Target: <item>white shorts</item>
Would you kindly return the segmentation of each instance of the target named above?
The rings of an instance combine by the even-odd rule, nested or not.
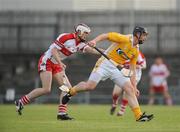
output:
[[[125,83],[131,80],[130,79],[130,78],[123,76],[123,75],[119,69],[106,59],[103,57],[101,57],[97,62],[89,78],[89,80],[95,81],[95,82],[99,83],[99,81],[103,80],[103,81],[109,78],[110,79],[117,85],[118,85],[118,86],[123,88]]]

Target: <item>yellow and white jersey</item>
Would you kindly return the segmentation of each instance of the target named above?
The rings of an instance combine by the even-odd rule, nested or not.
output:
[[[133,46],[133,36],[131,34],[127,35],[123,35],[115,32],[109,32],[108,35],[108,40],[112,42],[111,46],[105,51],[105,53],[110,59],[114,61],[120,65],[122,65],[128,60],[130,60],[130,64],[132,64],[136,65],[137,60],[139,52],[139,50],[138,46]]]

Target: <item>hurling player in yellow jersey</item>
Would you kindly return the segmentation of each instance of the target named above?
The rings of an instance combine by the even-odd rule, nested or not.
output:
[[[79,83],[73,87],[72,88],[68,88],[68,93],[63,97],[62,102],[62,103],[66,104],[70,99],[72,95],[73,97],[76,93],[84,91],[93,90],[94,90],[97,85],[101,80],[105,80],[109,78],[117,85],[123,89],[126,93],[129,104],[134,114],[136,121],[149,121],[153,118],[153,114],[149,115],[142,113],[136,96],[139,96],[139,91],[136,86],[136,63],[139,52],[139,44],[143,44],[146,39],[148,34],[146,29],[142,27],[136,26],[133,31],[133,34],[127,35],[123,35],[115,32],[111,32],[99,35],[96,38],[89,42],[89,45],[94,46],[99,42],[104,40],[108,40],[112,43],[110,47],[105,51],[105,54],[111,59],[109,60],[102,56],[97,62],[88,80],[88,81]],[[117,65],[122,66],[128,59],[130,62],[130,69],[132,73],[131,77],[124,76],[121,72],[114,64],[119,64]],[[61,89],[66,87],[68,86],[62,86]]]

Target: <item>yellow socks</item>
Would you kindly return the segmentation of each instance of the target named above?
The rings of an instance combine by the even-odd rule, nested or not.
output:
[[[135,119],[138,120],[142,114],[140,107],[134,107],[136,108],[132,108],[132,110],[135,116]]]
[[[77,92],[75,88],[76,87],[74,87],[70,88],[70,92],[69,90],[70,95],[74,96]]]

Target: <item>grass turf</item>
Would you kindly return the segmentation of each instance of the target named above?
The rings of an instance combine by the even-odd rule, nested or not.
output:
[[[180,106],[166,107],[168,106],[142,106],[142,110],[144,110],[155,115],[155,117],[152,121],[144,123],[136,122],[132,113],[130,109],[128,108],[125,115],[122,117],[117,117],[116,114],[112,116],[109,113],[110,105],[69,105],[69,114],[76,119],[72,121],[60,121],[56,120],[57,109],[56,105],[45,104],[43,105],[30,105],[26,106],[23,112],[23,116],[18,116],[15,110],[15,105],[0,105],[0,132],[102,132],[160,132],[180,132]]]

